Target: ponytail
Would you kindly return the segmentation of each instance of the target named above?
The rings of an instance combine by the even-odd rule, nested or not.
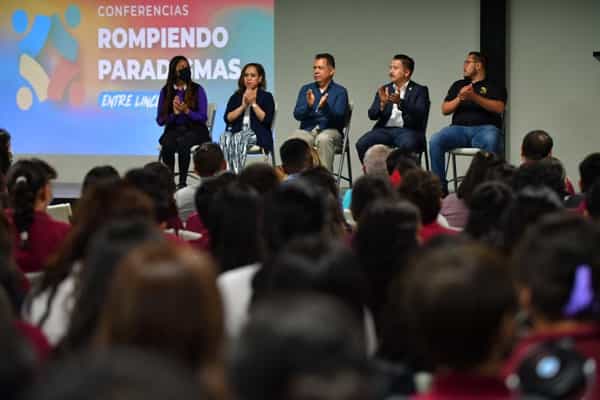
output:
[[[51,179],[56,178],[56,172],[53,168],[43,161],[36,159],[30,159],[28,160],[20,160],[11,167],[8,173],[8,187],[10,200],[10,204],[13,209],[13,220],[20,240],[19,244],[21,248],[27,248],[29,237],[29,231],[34,219],[34,207],[37,195]]]

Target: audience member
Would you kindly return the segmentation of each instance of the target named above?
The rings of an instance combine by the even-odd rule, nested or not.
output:
[[[366,357],[364,337],[360,328],[360,321],[348,309],[338,302],[322,295],[306,295],[269,298],[257,306],[249,323],[244,329],[232,352],[230,374],[233,391],[237,398],[248,400],[312,399],[317,400],[366,400],[373,399],[370,392],[368,362]]]
[[[293,179],[301,172],[311,167],[312,161],[309,145],[304,140],[295,138],[285,141],[280,148],[280,156],[282,163],[282,167],[283,171],[286,176],[286,179]]]
[[[550,189],[563,201],[567,195],[564,177],[564,169],[562,165],[559,161],[548,158],[540,161],[522,164],[517,170],[512,180],[512,187],[515,192],[518,192],[526,187],[546,187]]]
[[[304,236],[324,236],[327,220],[326,198],[320,191],[313,188],[303,181],[299,179],[280,186],[266,198],[262,223],[266,254],[266,260],[276,256],[285,245],[294,239]],[[253,280],[260,268],[257,264],[226,272],[219,277],[218,282],[224,304],[226,332],[230,338],[236,338],[247,320],[249,304],[253,295]]]
[[[203,400],[211,397],[204,396],[202,387],[191,373],[175,363],[158,355],[131,349],[119,349],[101,352],[85,352],[55,364],[48,368],[46,375],[40,378],[29,391],[25,400],[162,400],[168,399],[187,400]]]
[[[475,154],[467,171],[464,178],[458,188],[456,193],[450,193],[443,199],[440,214],[444,216],[452,227],[461,229],[465,227],[468,218],[471,200],[473,193],[477,186],[486,181],[490,173],[490,169],[494,168],[502,162],[496,154],[481,150]]]
[[[575,348],[598,363],[600,359],[600,330],[597,325],[598,318],[597,291],[600,275],[600,251],[597,246],[600,241],[600,229],[593,223],[575,214],[563,213],[544,217],[527,232],[514,252],[513,258],[519,290],[519,299],[522,307],[528,315],[532,325],[530,333],[519,342],[506,366],[506,374],[514,371],[521,361],[536,344],[567,338],[575,343]],[[599,398],[600,389],[596,386],[589,398]],[[596,368],[596,381],[600,376],[600,372]]]
[[[64,241],[58,252],[53,256],[44,272],[39,286],[33,288],[33,292],[26,303],[24,312],[26,320],[39,326],[44,332],[52,344],[56,344],[63,336],[70,319],[72,307],[71,297],[81,272],[82,264],[87,246],[96,231],[113,219],[126,218],[144,218],[150,221],[155,221],[155,209],[151,200],[144,194],[122,182],[117,182],[109,185],[99,185],[86,192],[77,204],[73,217],[73,227]]]
[[[409,331],[397,333],[413,335],[416,340],[417,348],[434,368],[434,379],[429,393],[414,396],[413,399],[507,399],[512,398],[500,377],[503,358],[511,342],[514,329],[512,321],[517,311],[516,296],[505,260],[490,249],[476,244],[464,244],[453,246],[444,246],[424,252],[411,269],[405,280],[397,281],[399,286],[394,286],[394,300],[400,304],[398,311],[405,313],[409,324]]]
[[[13,243],[16,262],[24,273],[38,272],[45,269],[50,257],[55,253],[62,244],[70,228],[69,224],[54,220],[47,212],[47,208],[52,200],[52,190],[51,181],[57,177],[56,171],[44,161],[37,159],[23,159],[12,165],[8,173],[8,186],[11,208],[7,210],[7,216],[14,229]]]
[[[552,156],[553,140],[551,136],[546,132],[542,130],[533,130],[526,134],[522,141],[521,150],[521,158],[523,163],[539,161],[548,157]]]
[[[364,155],[362,167],[364,175],[375,175],[387,178],[388,177],[386,161],[391,152],[391,148],[382,144],[375,144],[368,149]],[[352,202],[352,188],[349,188],[345,193],[342,202],[343,209],[349,209]]]
[[[512,190],[509,186],[499,181],[491,181],[480,184],[474,191],[471,196],[469,216],[464,231],[469,237],[475,240],[486,243],[495,248],[501,248],[503,241],[502,233],[503,231],[503,216],[505,211],[510,207],[514,197]]]
[[[202,144],[195,149],[193,153],[193,158],[194,172],[199,176],[200,180],[193,180],[193,183],[186,187],[177,190],[174,195],[179,215],[182,221],[186,221],[195,210],[194,197],[197,189],[206,178],[214,176],[227,168],[223,153],[219,145],[215,143],[208,142]]]
[[[264,252],[263,243],[259,227],[259,220],[262,213],[262,205],[258,194],[252,189],[246,186],[238,184],[232,184],[223,188],[217,192],[209,205],[205,223],[210,239],[210,248],[220,267],[219,273],[242,267],[261,264]]]
[[[161,243],[166,240],[162,232],[150,221],[138,218],[116,219],[108,223],[95,233],[87,246],[83,262],[84,267],[80,274],[79,281],[72,294],[73,308],[66,332],[58,347],[62,353],[70,353],[86,349],[91,343],[94,334],[97,329],[100,311],[108,294],[109,285],[112,280],[119,262],[132,250],[145,243]]]
[[[369,306],[375,318],[377,331],[381,333],[382,317],[382,311],[387,303],[388,295],[388,286],[394,277],[403,270],[409,259],[417,249],[419,245],[417,234],[420,226],[420,217],[418,209],[412,204],[407,202],[382,201],[375,202],[362,213],[354,241],[354,248],[369,285]]]
[[[171,243],[158,244],[148,243],[132,251],[119,263],[106,300],[99,316],[99,323],[95,341],[98,349],[126,346],[157,352],[179,363],[197,374],[202,382],[217,399],[225,395],[223,323],[221,299],[216,284],[216,266],[211,257],[188,248],[179,248]]]
[[[594,182],[600,178],[600,153],[592,153],[587,156],[584,159],[579,165],[580,180],[579,183],[581,194],[577,194],[568,198],[565,203],[565,206],[569,208],[574,208],[583,215],[586,208],[585,199],[585,195],[587,191],[594,183]]]
[[[175,202],[175,195],[176,189],[173,172],[164,164],[158,161],[154,161],[144,165],[143,169],[151,173],[156,175],[158,184],[162,188],[164,189],[166,194],[168,194],[168,214],[169,216],[166,222],[166,229],[173,229],[176,231],[183,229],[183,224],[178,214],[177,206]]]
[[[279,178],[274,168],[266,163],[253,163],[243,169],[239,176],[239,182],[242,184],[248,185],[258,192],[259,195],[263,196],[273,191],[279,184]]]
[[[103,165],[94,167],[88,171],[83,180],[81,191],[81,197],[83,197],[84,193],[92,187],[99,184],[110,184],[120,180],[120,174],[113,166],[109,165]]]
[[[405,199],[412,203],[419,208],[422,224],[418,234],[420,240],[424,243],[433,237],[443,234],[455,234],[458,232],[443,226],[437,221],[441,207],[442,195],[442,189],[439,178],[429,172],[419,169],[415,169],[407,172],[404,176],[398,190],[400,197]]]
[[[368,207],[371,204],[378,200],[395,200],[397,196],[387,178],[375,175],[363,175],[355,182],[353,190],[352,201],[350,208],[354,221],[360,221],[362,214]]]

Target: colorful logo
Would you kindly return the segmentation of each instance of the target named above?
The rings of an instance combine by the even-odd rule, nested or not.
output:
[[[21,54],[19,60],[19,73],[31,86],[39,101],[43,102],[48,99],[54,101],[62,101],[68,88],[69,103],[74,106],[81,105],[84,99],[84,88],[80,81],[75,79],[80,74],[81,67],[76,63],[79,53],[79,44],[63,25],[59,15],[55,14],[51,16],[36,15],[28,34],[21,40],[19,47]],[[59,59],[52,71],[48,73],[39,61],[42,50],[48,43],[52,44],[59,54]],[[29,110],[33,103],[33,92],[29,87],[23,86],[17,91],[16,98],[17,107],[24,111]],[[25,33],[29,25],[29,19],[26,11],[20,9],[15,11],[12,16],[12,27],[16,33]],[[81,19],[80,7],[69,5],[64,15],[67,24],[71,29],[79,26]]]

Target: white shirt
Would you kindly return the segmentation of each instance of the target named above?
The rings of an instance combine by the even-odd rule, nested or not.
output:
[[[385,126],[388,127],[403,127],[404,123],[402,113],[398,106],[399,105],[394,102],[391,115],[388,121]],[[400,99],[404,100],[409,80],[400,88]],[[394,93],[398,93],[398,88],[394,83]]]

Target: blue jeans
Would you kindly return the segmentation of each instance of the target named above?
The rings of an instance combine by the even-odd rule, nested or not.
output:
[[[498,152],[501,133],[499,128],[493,125],[465,126],[453,125],[444,128],[432,136],[429,143],[432,170],[440,179],[444,188],[447,188],[445,165],[445,153],[453,149],[463,147],[473,147],[492,152]]]
[[[361,163],[363,162],[364,156],[369,148],[377,144],[381,144],[410,151],[416,151],[418,146],[418,133],[415,131],[410,129],[397,127],[384,127],[380,128],[376,128],[364,134],[357,142],[355,146]]]

